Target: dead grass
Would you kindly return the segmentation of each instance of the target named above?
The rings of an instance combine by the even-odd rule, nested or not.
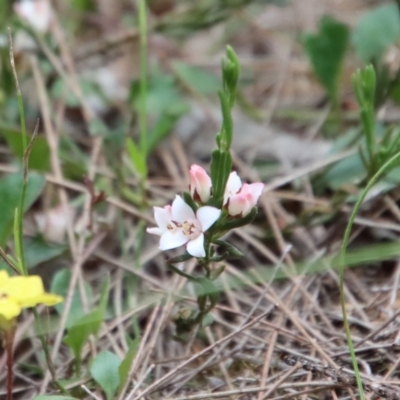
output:
[[[246,256],[240,260],[232,260],[219,280],[222,300],[212,312],[212,325],[197,329],[181,341],[175,340],[173,318],[182,307],[195,308],[195,293],[192,284],[166,270],[165,255],[160,253],[154,240],[146,236],[142,247],[138,248],[137,236],[144,225],[153,224],[151,209],[137,207],[126,200],[118,189],[118,176],[107,158],[107,144],[101,136],[88,136],[69,120],[68,110],[64,103],[53,104],[38,64],[37,54],[26,55],[33,75],[42,124],[51,152],[51,171],[46,175],[47,185],[39,204],[45,212],[51,203],[59,205],[66,216],[69,252],[52,263],[52,274],[63,266],[70,268],[72,275],[63,313],[49,339],[58,378],[65,379],[73,377],[73,359],[62,341],[74,290],[78,289],[86,313],[92,306],[83,287],[88,284],[93,288],[95,300],[105,274],[111,277],[109,315],[103,324],[98,339],[92,338],[83,351],[83,371],[81,377],[66,386],[84,398],[103,398],[85,370],[98,351],[109,350],[123,359],[129,348],[128,336],[141,339],[122,399],[160,399],[181,400],[210,399],[356,399],[358,395],[347,347],[339,301],[338,272],[331,268],[332,257],[337,255],[350,208],[347,204],[335,209],[331,192],[315,195],[311,178],[328,166],[356,151],[351,150],[326,158],[317,154],[314,160],[297,167],[289,161],[278,169],[279,174],[269,178],[261,200],[259,216],[254,224],[231,233],[229,238]],[[232,37],[245,68],[252,68],[260,85],[246,88],[246,92],[268,117],[261,124],[267,130],[277,126],[286,130],[300,121],[276,118],[283,106],[302,107],[306,104],[316,115],[289,134],[313,142],[327,116],[315,107],[323,92],[311,78],[310,70],[292,34],[281,32],[300,31],[314,27],[321,9],[349,19],[348,11],[335,1],[316,2],[310,0],[282,9],[267,6],[264,14],[251,21],[242,34]],[[400,361],[399,310],[400,265],[397,260],[387,260],[346,270],[345,291],[351,329],[364,384],[369,398],[399,399],[399,365]],[[189,152],[181,137],[171,135],[150,159],[151,177],[145,186],[151,203],[164,204],[187,187],[189,166],[194,161],[200,162],[196,150]],[[28,399],[39,393],[52,393],[51,378],[48,372],[43,376],[30,371],[29,365],[46,369],[32,325],[32,316],[28,312],[20,321],[16,343],[15,398]],[[400,212],[398,205],[399,191],[395,190],[369,201],[358,219],[352,237],[352,248],[369,247],[397,237]],[[66,125],[85,140],[89,179],[109,189],[104,204],[94,209],[90,204],[93,199],[83,182],[67,179],[64,175],[59,149],[60,136],[66,133]],[[85,126],[91,125],[95,112],[82,94],[73,52],[59,20],[52,31],[61,53],[55,54],[42,43],[41,48],[60,76],[64,77],[81,104],[81,112]],[[267,180],[242,154],[235,148],[235,170],[249,181]],[[220,54],[211,57],[184,47],[182,57],[216,70]],[[135,37],[136,32],[101,37],[105,47]],[[260,55],[250,50],[258,34],[273,50]],[[298,262],[308,263],[320,272],[298,274]],[[207,41],[218,33],[211,30],[187,40]],[[5,382],[5,355],[0,358],[1,383]],[[200,108],[210,111],[215,105],[197,99]],[[262,21],[276,14],[276,26],[266,26]],[[4,173],[14,169],[10,163],[2,163],[0,169]],[[137,182],[133,177],[126,185],[135,191]],[[304,21],[293,18],[299,10],[307,17]],[[196,265],[189,261],[184,269],[194,272]],[[92,232],[77,227],[86,226],[93,219]],[[303,219],[305,211],[313,216],[309,224]],[[152,57],[160,56],[159,43]],[[130,290],[126,288],[127,279],[133,284]]]

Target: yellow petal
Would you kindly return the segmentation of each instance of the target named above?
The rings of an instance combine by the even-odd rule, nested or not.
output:
[[[2,290],[3,286],[5,286],[9,278],[7,272],[3,270],[1,270],[0,273],[0,291]]]
[[[9,279],[5,287],[3,287],[1,291],[4,295],[8,296],[18,303],[23,307],[30,307],[35,305],[38,303],[35,299],[44,294],[44,290],[42,280],[39,276],[31,276],[27,277],[23,276],[17,276]]]
[[[43,295],[39,296],[34,300],[36,300],[36,304],[43,304],[48,306],[52,306],[59,303],[63,301],[63,297],[48,293],[44,293]]]
[[[0,315],[4,317],[6,320],[10,320],[15,318],[16,317],[20,314],[22,310],[20,305],[11,299],[9,298],[2,298],[4,299],[0,299]]]
[[[2,295],[18,304],[23,308],[36,306],[38,304],[53,305],[62,301],[61,297],[51,294],[45,293],[42,280],[39,276],[17,276],[8,279],[5,285],[0,286],[0,296]]]

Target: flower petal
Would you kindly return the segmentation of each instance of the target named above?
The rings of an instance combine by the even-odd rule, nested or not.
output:
[[[33,275],[28,277],[24,276],[15,276],[9,279],[6,286],[0,290],[8,296],[16,301],[23,307],[31,307],[37,304],[36,299],[38,297],[45,293],[42,280],[39,276]]]
[[[221,214],[221,210],[218,209],[214,207],[209,206],[206,206],[199,208],[196,213],[197,220],[200,222],[202,229],[203,232],[207,231],[217,220]]]
[[[195,218],[195,214],[194,212],[188,204],[178,195],[176,195],[175,199],[172,204],[172,219],[177,222],[182,223],[188,220],[196,219]]]
[[[251,194],[252,200],[252,205],[253,207],[257,204],[258,200],[262,193],[264,188],[264,184],[260,182],[256,183],[248,184],[244,183],[240,192],[240,193],[247,194]]]
[[[152,227],[154,228],[148,228],[146,229],[147,233],[153,234],[155,235],[160,236],[164,233],[163,232],[160,228],[156,227]]]
[[[187,243],[188,239],[183,233],[181,230],[180,230],[173,232],[167,231],[163,233],[160,239],[160,243],[159,248],[164,251],[167,250],[179,247]]]
[[[5,270],[1,270],[0,273],[0,288],[1,288],[6,285],[6,281],[7,282],[9,278],[8,274]]]
[[[170,209],[168,208],[154,207],[154,217],[156,221],[157,224],[162,231],[164,231],[167,229],[167,225],[171,222],[172,215]]]
[[[238,192],[242,186],[241,178],[237,175],[236,171],[234,171],[230,173],[226,186],[224,196],[224,205],[226,204],[229,198],[230,197]]]
[[[241,194],[237,194],[229,198],[228,211],[230,216],[236,216],[242,214],[247,207],[246,206],[246,205],[248,201],[246,197]]]
[[[197,238],[189,241],[186,248],[189,254],[195,257],[205,257],[206,253],[205,254],[204,243],[204,235],[200,234]]]
[[[16,317],[21,313],[22,309],[20,305],[16,302],[10,299],[6,298],[2,299],[0,299],[0,316],[4,317],[6,320],[10,320]],[[0,326],[1,328],[1,323]]]
[[[198,200],[198,197],[204,203],[208,201],[210,197],[211,193],[212,184],[211,179],[203,168],[193,163],[190,168],[190,189],[191,195],[194,200]]]

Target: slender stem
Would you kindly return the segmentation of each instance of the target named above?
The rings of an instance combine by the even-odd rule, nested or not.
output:
[[[36,308],[33,308],[33,311],[37,328],[38,335],[41,342],[42,346],[45,356],[46,361],[52,380],[53,385],[65,396],[70,396],[70,394],[64,387],[57,379],[56,371],[55,370],[46,338],[43,332],[42,326],[39,315]]]
[[[139,19],[140,41],[140,97],[139,112],[138,119],[139,117],[140,139],[140,147],[142,154],[146,155],[147,151],[147,33],[146,10],[146,0],[138,0],[139,8]]]
[[[353,224],[361,205],[369,191],[378,181],[384,173],[391,168],[394,164],[400,160],[400,151],[387,161],[370,180],[362,192],[354,207],[345,231],[340,256],[340,300],[342,309],[344,326],[346,334],[349,350],[351,355],[352,363],[356,378],[361,400],[365,400],[362,382],[358,366],[356,355],[354,350],[354,346],[352,341],[350,329],[346,311],[346,307],[344,291],[344,274],[346,259],[345,261],[346,252]]]
[[[8,29],[8,34],[10,50],[10,63],[14,78],[19,108],[21,128],[22,144],[23,154],[25,154],[27,147],[27,140],[25,116],[23,102],[22,94],[21,92],[14,60],[13,42],[12,39],[11,31],[12,30]],[[23,213],[26,193],[27,187],[27,179],[24,177],[22,184],[22,189],[18,217],[18,235],[18,239],[20,243],[20,254],[16,254],[19,259],[22,270],[21,272],[25,275],[27,275],[27,269],[24,254],[23,231]],[[25,157],[24,160],[25,163]]]
[[[177,274],[184,277],[189,280],[192,281],[196,282],[197,280],[196,278],[180,270],[173,265],[171,264],[167,264],[170,269]]]
[[[13,356],[13,345],[15,330],[14,328],[10,328],[12,329],[4,332],[4,343],[6,351],[7,359],[7,400],[13,400],[13,365],[14,361]]]

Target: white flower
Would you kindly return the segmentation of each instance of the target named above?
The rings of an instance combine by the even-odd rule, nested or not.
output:
[[[228,211],[231,216],[241,215],[242,217],[250,213],[253,207],[255,207],[262,193],[264,186],[264,184],[260,182],[249,184],[242,184],[241,180],[235,171],[230,173],[226,186],[224,194],[224,206],[229,202],[228,207]]]
[[[264,183],[259,183],[247,184],[245,183],[237,194],[235,194],[229,198],[228,211],[231,216],[235,216],[240,215],[243,217],[250,213],[252,209],[256,206],[258,200],[262,193],[264,187]]]
[[[226,205],[230,197],[234,195],[239,192],[240,188],[242,187],[242,183],[240,178],[237,174],[236,171],[234,171],[230,173],[225,189],[224,196],[224,200],[223,204]]]
[[[171,206],[167,206],[163,208],[154,207],[154,216],[158,227],[154,228],[148,228],[146,232],[160,236],[160,243],[159,248],[162,250],[169,250],[186,244],[186,248],[189,254],[195,257],[205,257],[204,240],[204,233],[214,224],[221,214],[221,210],[214,207],[208,206],[200,207],[196,213],[184,201],[181,197],[177,195]]]

